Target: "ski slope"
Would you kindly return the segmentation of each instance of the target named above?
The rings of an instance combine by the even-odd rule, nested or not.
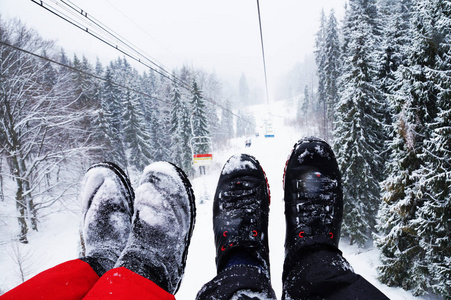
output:
[[[218,151],[214,153],[215,164],[207,171],[207,175],[195,178],[192,182],[197,200],[198,215],[188,258],[186,271],[181,288],[177,295],[177,299],[183,300],[194,299],[199,289],[216,275],[214,239],[212,225],[212,203],[221,168],[228,158],[234,154],[241,153],[249,153],[258,159],[267,176],[270,187],[271,199],[269,225],[269,234],[271,274],[272,284],[278,298],[281,299],[282,289],[282,275],[284,256],[285,222],[283,195],[283,173],[286,161],[296,141],[304,136],[314,135],[316,130],[309,128],[300,131],[285,125],[292,117],[293,110],[283,102],[278,102],[270,105],[269,110],[272,115],[274,138],[265,138],[262,131],[258,137],[251,137],[252,141],[251,147],[245,147],[246,137],[235,139],[227,149]],[[378,282],[376,278],[377,274],[376,267],[379,263],[379,251],[371,246],[367,249],[359,249],[355,246],[349,246],[346,240],[341,240],[340,247],[345,257],[357,272],[381,290],[391,299],[436,299],[425,297],[413,297],[411,293],[405,291],[400,288],[390,288]],[[253,107],[252,111],[255,115],[258,125],[262,125],[268,113],[268,108],[265,104],[261,106]],[[205,202],[200,204],[201,199]]]
[[[247,153],[256,157],[260,162],[267,175],[270,187],[271,197],[269,228],[270,257],[272,281],[276,294],[280,299],[282,288],[281,281],[284,253],[285,224],[282,181],[285,162],[296,141],[303,136],[315,134],[312,129],[298,130],[285,125],[293,113],[292,106],[280,101],[270,105],[269,110],[272,114],[274,138],[265,138],[262,130],[258,138],[252,137],[252,147],[245,148],[246,137],[234,139],[226,149],[217,149],[213,152],[214,162],[207,170],[207,174],[192,179],[197,205],[197,214],[196,225],[192,239],[184,278],[176,298],[180,300],[193,300],[201,287],[216,275],[214,240],[212,226],[212,201],[222,166],[231,155],[239,153]],[[43,220],[40,232],[29,232],[29,245],[17,244],[17,248],[10,243],[0,243],[0,294],[12,288],[21,282],[17,259],[18,255],[22,257],[26,278],[55,265],[77,257],[79,236],[79,216],[75,213],[62,209]],[[410,293],[398,288],[391,288],[377,282],[375,267],[379,264],[378,250],[371,247],[362,250],[347,244],[346,240],[342,240],[340,246],[345,256],[356,271],[380,289],[391,299],[440,299],[427,297],[413,297]],[[251,108],[260,129],[269,109],[265,104]],[[1,216],[15,216],[15,209],[0,202]],[[14,220],[2,220],[6,224],[14,224]]]

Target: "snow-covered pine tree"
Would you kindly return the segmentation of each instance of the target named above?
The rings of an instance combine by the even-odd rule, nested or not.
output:
[[[194,174],[194,170],[192,166],[192,155],[190,142],[191,140],[191,131],[190,116],[190,112],[189,105],[183,100],[182,104],[180,125],[182,129],[180,133],[180,140],[182,151],[182,163],[181,167],[189,177]]]
[[[393,104],[392,97],[401,86],[395,77],[395,73],[400,65],[407,65],[407,49],[409,49],[411,44],[410,31],[410,12],[411,0],[379,0],[380,22],[382,25],[381,54],[379,63],[379,70],[378,77],[381,94],[388,100],[384,104],[384,126],[386,133],[386,139],[389,143],[394,134],[390,131],[394,130],[392,116],[399,113],[399,109],[395,108],[396,104]],[[390,146],[384,154],[384,160],[388,160],[390,152]]]
[[[316,49],[314,50],[317,67],[318,82],[317,95],[317,105],[314,110],[318,117],[319,123],[318,125],[320,129],[320,136],[325,139],[327,139],[327,124],[326,91],[326,60],[327,62],[326,53],[326,17],[323,9],[320,17],[320,27],[316,35],[315,45]]]
[[[156,102],[153,108],[150,113],[150,135],[152,142],[152,154],[151,156],[153,161],[160,161],[168,159],[167,151],[165,151],[169,149],[164,149],[164,142],[163,140],[165,137],[162,129],[163,127],[160,117],[160,109]]]
[[[210,135],[208,124],[208,120],[205,109],[205,103],[202,94],[202,92],[195,79],[193,80],[192,89],[191,107],[192,111],[192,125],[193,133],[195,137],[209,137]],[[200,151],[200,153],[209,153],[210,150],[207,144],[199,146],[201,147],[196,151]]]
[[[178,88],[176,83],[173,83],[173,92],[171,104],[171,127],[170,131],[171,133],[172,147],[171,156],[172,162],[179,166],[183,166],[183,152],[181,140],[182,131],[183,129],[181,125],[183,110],[182,112],[183,106],[181,96]]]
[[[151,112],[155,104],[156,99],[152,96],[157,96],[157,90],[158,90],[156,77],[154,72],[150,70],[149,73],[145,72],[143,74],[141,77],[141,91],[146,94],[152,97],[142,96],[140,100],[142,109],[144,114],[146,126],[147,127],[146,131],[149,132],[151,131]],[[149,147],[153,148],[152,142]]]
[[[407,63],[406,59],[411,47],[410,19],[405,17],[409,12],[403,10],[408,7],[403,5],[401,1],[384,1],[381,11],[385,22],[383,44],[384,53],[380,67],[379,74],[381,90],[389,99],[390,115],[385,121],[393,120],[388,129],[388,159],[385,172],[387,177],[381,183],[383,201],[380,207],[378,215],[378,229],[385,234],[375,238],[375,243],[380,249],[384,265],[379,268],[380,274],[379,279],[389,285],[401,285],[403,281],[409,278],[410,261],[406,258],[418,248],[407,224],[412,204],[416,201],[413,172],[418,166],[418,159],[413,145],[414,141],[412,123],[415,117],[410,108],[412,100],[407,97],[410,86],[403,79]],[[397,242],[401,236],[404,242]]]
[[[93,68],[85,56],[83,56],[81,61],[76,55],[74,55],[73,66],[76,69],[84,72],[78,72],[76,71],[72,72],[72,79],[74,83],[74,94],[78,108],[83,108],[87,106],[92,105],[92,87],[93,89],[92,77],[91,77],[85,73],[93,74]]]
[[[377,50],[375,40],[373,24],[368,20],[373,17],[370,13],[374,11],[375,1],[354,0],[349,2],[346,21],[344,25],[347,33],[347,48],[343,55],[343,72],[340,78],[341,85],[340,94],[340,100],[337,106],[337,123],[334,133],[334,143],[339,165],[343,174],[344,202],[343,234],[351,237],[351,243],[356,242],[359,246],[363,246],[367,240],[376,223],[375,219],[380,200],[380,190],[379,183],[382,173],[381,153],[382,149],[380,114],[378,110],[381,106],[377,84],[375,83],[376,68],[374,57]]]
[[[80,133],[75,138],[81,143],[85,143],[86,141],[95,147],[100,145],[96,145],[97,141],[92,139],[96,131],[95,124],[98,117],[95,111],[100,107],[99,92],[101,84],[98,79],[88,75],[94,73],[94,69],[85,56],[80,60],[75,54],[72,66],[78,71],[70,70],[71,84],[68,88],[73,95],[74,103],[70,106],[83,115],[83,117],[78,125],[81,128],[92,129]],[[95,152],[91,154],[95,155]]]
[[[395,116],[396,128],[392,145],[392,158],[389,165],[390,177],[383,182],[384,201],[380,211],[380,224],[381,236],[376,240],[376,244],[381,250],[381,258],[383,265],[378,268],[382,282],[395,286],[401,286],[419,296],[431,290],[450,298],[450,244],[449,240],[450,208],[449,188],[450,135],[449,131],[450,125],[449,113],[450,107],[450,66],[449,61],[450,45],[450,10],[449,1],[435,1],[415,0],[412,9],[412,45],[409,49],[408,66],[400,66],[397,76],[403,87],[397,92],[396,102],[399,112]]]
[[[129,67],[124,70],[124,76],[127,86],[134,90],[128,89],[124,92],[123,107],[123,130],[124,140],[130,152],[129,160],[130,164],[138,170],[143,170],[145,166],[149,164],[152,158],[151,154],[150,139],[145,121],[144,114],[139,95],[135,91],[139,89],[139,76],[136,70],[133,70]]]
[[[333,125],[335,118],[335,107],[338,102],[338,80],[340,73],[340,59],[341,55],[340,50],[340,45],[337,22],[335,16],[334,10],[331,10],[325,29],[324,58],[325,59],[324,66],[324,85],[326,112],[326,127],[325,131],[327,140],[332,137],[330,135],[333,130]]]
[[[222,89],[222,85],[215,73],[206,74],[203,85],[203,89],[206,109],[205,107],[206,114],[208,117],[208,127],[210,136],[212,140],[213,145],[219,141],[222,130],[220,126],[220,122],[217,111],[217,106],[213,103],[223,103]]]
[[[307,85],[305,85],[304,90],[304,94],[303,101],[299,101],[297,116],[298,114],[299,125],[306,127],[307,127],[312,119],[312,101],[310,93],[310,87]]]
[[[121,119],[122,115],[121,99],[120,98],[121,94],[117,85],[115,84],[114,79],[115,66],[112,62],[106,69],[105,78],[106,80],[103,87],[101,103],[103,114],[100,125],[104,129],[110,148],[105,150],[103,154],[104,159],[114,162],[124,169],[128,166],[123,142],[123,137],[122,135],[123,131]]]
[[[418,209],[413,225],[420,240],[421,255],[418,260],[420,274],[419,279],[424,282],[428,289],[451,300],[451,246],[450,235],[451,213],[451,1],[442,1],[434,0],[425,2],[420,6],[425,13],[422,18],[427,18],[427,22],[422,21],[428,28],[426,39],[430,45],[434,64],[425,68],[426,77],[431,81],[433,92],[429,96],[435,105],[435,109],[429,111],[431,120],[426,126],[430,132],[424,142],[425,148],[421,158],[425,162],[418,171],[418,189],[422,199],[422,205]],[[427,291],[419,290],[413,290],[418,294],[422,294]]]
[[[91,152],[90,155],[93,161],[100,161],[102,157],[98,154],[101,153],[101,149],[106,148],[105,144],[105,137],[104,130],[99,126],[103,121],[99,120],[104,117],[104,113],[101,106],[101,101],[103,85],[103,81],[94,77],[92,80],[93,85],[92,88],[92,106],[88,112],[89,117],[90,121],[90,127],[88,127],[90,132],[89,143],[95,146]],[[99,59],[97,59],[94,69],[94,74],[99,77],[104,77],[104,72],[103,67]],[[87,162],[89,166],[92,162]]]

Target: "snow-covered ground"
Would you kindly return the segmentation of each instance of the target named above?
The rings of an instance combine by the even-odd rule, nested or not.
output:
[[[243,152],[254,155],[260,162],[268,177],[271,195],[271,207],[269,229],[270,253],[272,282],[276,293],[280,298],[282,287],[281,279],[284,254],[284,245],[285,231],[282,178],[285,162],[295,142],[301,137],[314,134],[314,132],[297,130],[285,125],[293,112],[280,101],[270,106],[275,137],[266,139],[262,128],[259,137],[252,137],[252,147],[245,148],[245,138],[232,140],[226,149],[218,149],[214,153],[214,162],[205,175],[192,179],[197,205],[197,216],[196,225],[190,247],[185,275],[180,289],[175,298],[181,300],[193,300],[201,286],[215,276],[215,254],[212,224],[212,201],[220,171],[224,163],[231,155]],[[17,233],[14,229],[16,225],[14,208],[4,202],[0,202],[0,270],[0,293],[8,290],[21,282],[18,260],[22,262],[22,267],[26,278],[57,264],[77,257],[79,236],[78,232],[79,216],[72,211],[61,210],[42,221],[40,232],[29,232],[29,245],[22,245],[10,242],[9,232]],[[379,263],[378,250],[372,247],[361,249],[347,244],[343,239],[340,246],[348,260],[356,271],[385,293],[391,299],[434,299],[425,297],[415,297],[400,288],[391,288],[381,284],[376,279],[377,273],[375,268]],[[252,110],[260,126],[269,108],[264,105],[256,107]],[[13,230],[5,229],[9,226],[13,226]]]

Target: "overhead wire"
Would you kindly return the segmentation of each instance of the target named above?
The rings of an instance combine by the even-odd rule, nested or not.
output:
[[[155,67],[169,76],[172,76],[170,72],[166,70],[164,66],[154,58],[151,57],[147,54],[143,54],[143,51],[126,39],[120,35],[116,33],[110,28],[95,18],[90,14],[89,14],[81,8],[74,4],[69,0],[59,0],[66,5],[76,13],[82,16],[91,22],[100,29],[128,48],[137,55],[141,57],[146,60]],[[52,0],[53,2],[58,1],[56,0]]]
[[[153,64],[160,67],[161,71],[158,70],[136,57],[129,53],[125,50],[118,47],[116,43],[107,37],[103,36],[90,26],[92,24],[83,24],[87,20],[91,23],[97,23],[97,26],[107,33],[112,37],[133,51],[144,57],[141,53],[120,39],[117,34],[110,32],[107,26],[103,25],[84,10],[76,6],[70,6],[69,0],[59,0],[68,7],[65,7],[59,4],[56,0],[52,0],[57,7],[53,6],[44,0],[30,0],[34,3],[79,29],[85,32],[109,46],[141,64],[170,81],[190,92],[194,92],[191,86],[156,63]],[[23,49],[18,48],[12,45],[2,42],[2,44],[35,56],[48,61],[84,74],[101,80],[105,80],[105,78],[79,70],[75,68],[50,59]],[[246,119],[227,108],[221,105],[212,99],[204,96],[203,98],[208,102],[228,112],[232,115],[245,121],[248,122]],[[113,83],[116,85],[153,99],[167,103],[168,102],[137,90],[118,83]],[[62,9],[57,9],[58,7]]]
[[[183,64],[182,60],[178,57],[167,47],[160,42],[145,29],[141,27],[138,23],[126,14],[125,14],[123,10],[120,9],[116,6],[109,0],[105,0],[110,6],[125,18],[130,22],[143,33],[148,37],[160,45],[161,47],[165,49],[165,52],[170,54],[176,60],[181,64]],[[157,61],[158,63],[158,60],[154,60]],[[160,61],[159,64],[161,65]]]
[[[117,41],[151,63],[160,69],[156,69],[139,58],[131,54],[124,49],[120,48],[117,44],[105,37],[91,28],[73,19],[72,17],[68,16],[44,0],[30,0],[34,3],[38,5],[72,25],[85,32],[102,42],[115,49],[128,57],[141,64],[160,75],[190,92],[193,92],[191,85],[171,73],[157,63],[154,62],[132,46],[122,40],[119,36],[106,26],[86,12],[87,11],[71,3],[70,0],[59,0],[62,3],[72,10],[71,14],[77,18],[81,17],[88,20]],[[247,122],[248,121],[227,108],[221,105],[211,98],[204,97],[204,99],[214,105]],[[59,7],[61,7],[56,0],[51,0]],[[64,10],[68,11],[67,8]]]
[[[10,44],[0,40],[0,44],[11,48],[16,50],[33,56],[46,61],[66,68],[71,70],[88,76],[93,78],[107,82],[108,81],[114,85],[125,89],[149,98],[155,100],[168,104],[170,104],[170,102],[166,100],[161,99],[144,92],[127,86],[105,78],[92,73],[81,70],[69,65],[65,64],[44,56]]]
[[[62,7],[65,11],[72,15],[72,17],[65,14],[44,0],[31,0],[31,1],[72,25],[94,37],[98,40],[113,48],[135,61],[139,63],[179,86],[188,91],[193,92],[192,86],[165,69],[157,63],[150,59],[132,46],[111,29],[104,25],[85,10],[79,7],[68,0],[59,0],[68,8],[65,8],[58,4],[57,0],[52,0],[58,7]],[[113,41],[99,33],[97,33],[92,27],[88,27],[93,24],[99,28],[125,47],[132,51],[145,60],[149,60],[148,64],[141,59],[121,48]],[[215,106],[248,123],[252,123],[250,121],[235,113],[231,110],[212,99],[204,96],[203,99]],[[92,24],[82,24],[87,20]],[[82,20],[80,21],[74,20],[74,18]],[[265,68],[265,79],[266,77],[266,66]],[[159,68],[152,67],[151,64]],[[266,83],[266,91],[268,89]],[[163,101],[165,100],[157,99]]]
[[[266,93],[266,97],[267,103],[269,106],[269,102],[268,83],[266,67],[266,61],[264,48],[263,35],[262,25],[261,18],[260,7],[259,0],[257,0],[257,6],[259,25],[260,34],[261,46],[262,56],[264,72],[265,83]]]
[[[95,22],[95,20],[88,16],[87,12],[82,9],[78,11],[67,3],[61,0],[61,2],[74,11],[71,11],[59,5],[57,1],[53,0],[55,4],[74,16],[74,12],[76,17],[83,17],[115,39],[117,43],[99,33],[94,29],[81,23],[70,16],[69,16],[43,0],[31,0],[31,1],[57,16],[76,27],[94,37],[100,41],[115,49],[130,58],[136,61],[169,80],[178,82],[179,80],[173,78],[170,72],[166,71],[161,67],[157,69],[124,49],[120,48],[118,44],[121,44],[125,47],[136,53],[140,53],[131,46],[127,45],[127,43],[121,40],[116,34],[112,33],[106,28]],[[155,65],[159,64],[153,63],[151,59],[146,58],[150,62]],[[139,55],[145,58],[145,55]],[[183,83],[184,86],[187,83]]]

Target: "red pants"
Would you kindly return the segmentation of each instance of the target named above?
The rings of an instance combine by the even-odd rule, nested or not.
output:
[[[164,290],[151,281],[123,267],[113,269],[107,272],[100,278],[86,262],[76,259],[61,264],[42,272],[20,285],[6,293],[0,296],[1,300],[12,299],[44,299],[48,300],[55,299],[75,300],[86,299],[166,299],[175,300],[175,297]]]

